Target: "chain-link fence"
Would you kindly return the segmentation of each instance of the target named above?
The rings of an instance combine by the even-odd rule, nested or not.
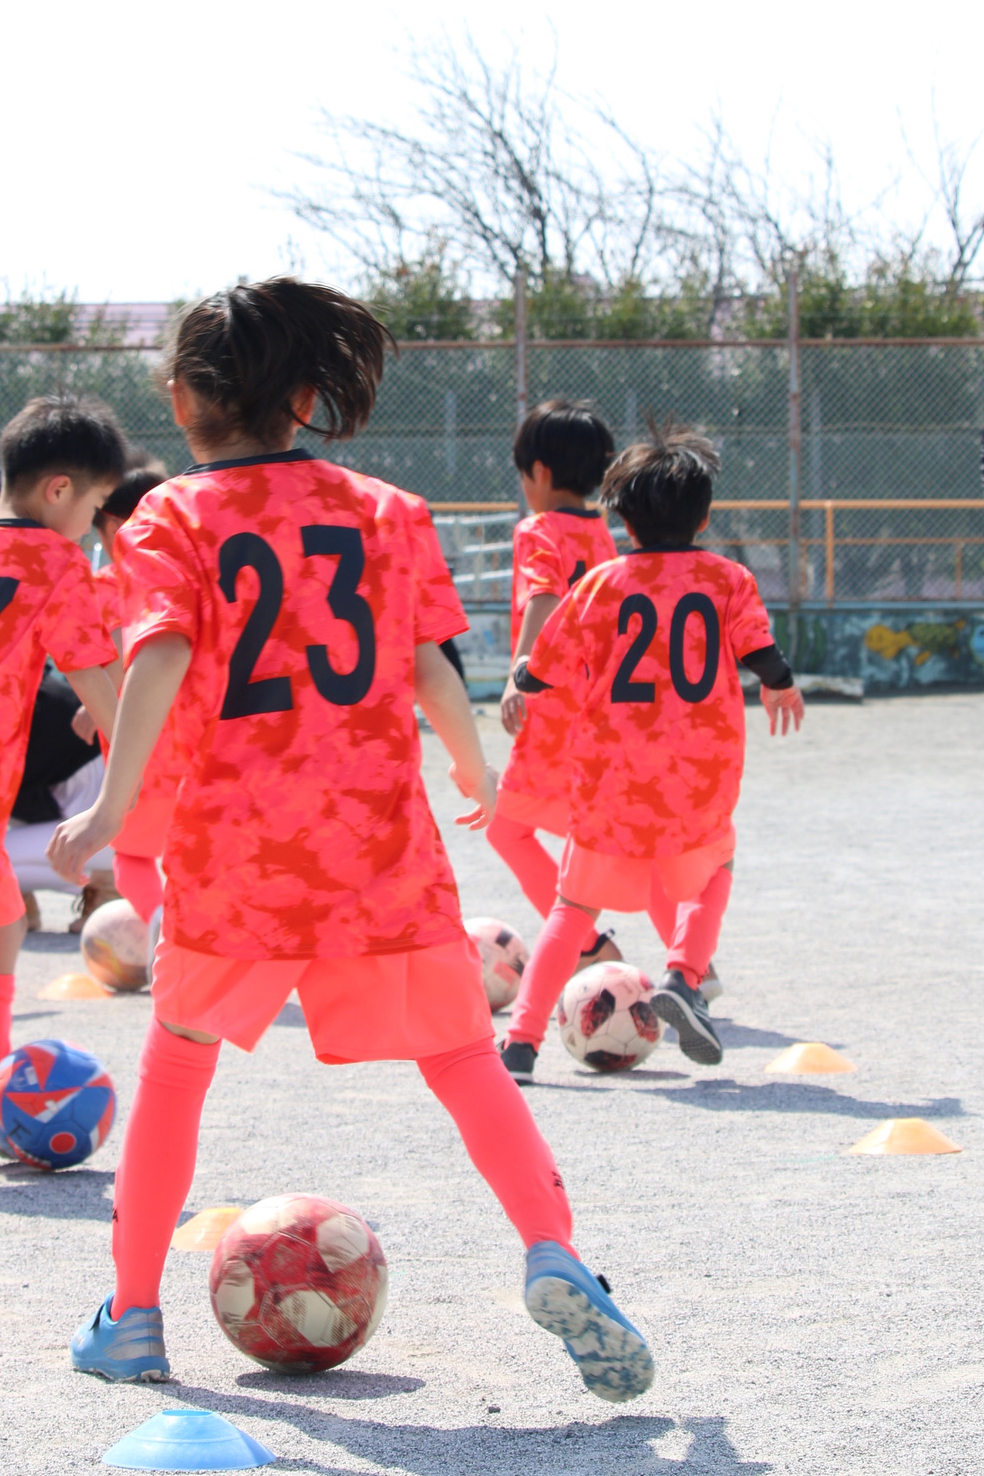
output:
[[[525,394],[528,403],[559,396],[590,399],[610,424],[620,447],[644,434],[646,413],[698,423],[715,439],[723,459],[707,543],[750,565],[771,604],[970,600],[984,598],[984,522],[980,435],[984,426],[984,343],[961,341],[801,343],[796,350],[779,341],[753,344],[528,344]],[[331,448],[334,458],[422,494],[431,502],[463,594],[471,603],[499,602],[508,598],[509,542],[518,491],[510,448],[522,395],[514,344],[410,344],[389,364],[370,426],[356,441]],[[188,456],[155,380],[156,352],[94,348],[0,351],[0,417],[9,418],[31,394],[62,387],[97,394],[114,406],[132,440],[176,471]],[[798,397],[791,396],[791,352],[798,354]]]

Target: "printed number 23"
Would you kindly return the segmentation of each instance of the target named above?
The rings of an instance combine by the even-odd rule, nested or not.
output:
[[[670,678],[675,691],[684,701],[696,703],[705,699],[713,688],[718,672],[720,653],[720,627],[717,612],[712,600],[704,593],[692,592],[683,596],[675,607],[671,620],[669,643]],[[646,594],[634,593],[622,601],[618,617],[618,633],[623,636],[628,631],[630,618],[640,616],[640,627],[615,676],[611,690],[611,701],[616,702],[654,702],[656,683],[631,680],[637,666],[648,650],[657,629],[657,610]],[[697,682],[690,682],[684,666],[684,643],[687,620],[692,615],[700,615],[705,627],[705,668]]]
[[[278,618],[283,600],[283,571],[274,549],[256,533],[242,532],[227,539],[219,550],[219,586],[228,603],[236,603],[236,578],[243,567],[253,567],[260,580],[259,596],[241,632],[230,661],[227,687],[220,717],[226,719],[292,710],[293,698],[289,675],[251,680],[253,670]],[[342,526],[306,525],[300,529],[304,557],[338,556],[340,561],[326,598],[333,615],[351,625],[358,641],[358,657],[353,671],[341,674],[333,668],[326,645],[309,645],[305,651],[314,685],[326,702],[341,706],[355,705],[367,695],[375,674],[375,635],[370,605],[356,590],[365,562],[360,530]]]
[[[0,614],[11,603],[19,583],[18,579],[8,576],[0,577]]]

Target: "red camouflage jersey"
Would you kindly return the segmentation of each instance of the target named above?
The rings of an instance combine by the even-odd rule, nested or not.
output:
[[[171,712],[144,772],[137,799],[113,841],[114,848],[121,853],[157,859],[162,854],[179,784],[187,767],[188,755],[178,733],[176,711]],[[111,633],[121,629],[123,621],[118,567],[112,563],[100,568],[95,575],[95,582],[103,603],[104,620]]]
[[[94,573],[94,582],[104,623],[108,631],[112,634],[121,628],[122,622],[120,607],[119,580],[118,571],[113,562],[103,563]]]
[[[738,798],[744,758],[744,708],[736,660],[773,644],[767,615],[751,572],[727,558],[690,546],[639,549],[587,574],[550,618],[535,645],[528,668],[540,680],[571,691],[578,709],[571,735],[572,788],[570,832],[579,844],[598,853],[641,859],[672,855],[713,842],[727,834]]]
[[[511,649],[515,652],[525,608],[534,595],[551,594],[561,600],[587,571],[618,556],[614,540],[600,512],[584,508],[561,508],[524,518],[515,527],[511,627]],[[570,786],[569,734],[577,709],[568,690],[557,690],[527,698],[527,718],[517,735],[501,779],[503,813],[521,818],[562,836],[566,831]]]
[[[415,645],[458,635],[468,627],[423,500],[381,482],[295,451],[198,467],[150,492],[118,534],[127,659],[155,634],[180,633],[193,644],[192,660],[174,707],[190,755],[165,846],[165,935],[180,946],[227,958],[322,958],[403,951],[448,942],[463,935],[455,882],[423,789],[414,702]]]
[[[1,519],[0,524],[0,710],[3,716],[3,742],[0,746],[0,835],[9,819],[22,775],[35,699],[48,655],[62,673],[109,665],[117,655],[101,616],[101,606],[89,564],[79,547],[55,531],[29,519]]]

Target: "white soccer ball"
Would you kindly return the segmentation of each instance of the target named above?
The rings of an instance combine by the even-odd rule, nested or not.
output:
[[[80,937],[80,946],[88,972],[101,983],[117,992],[132,992],[142,988],[148,983],[148,927],[128,901],[121,898],[106,903],[94,910],[86,921]]]
[[[476,944],[481,955],[483,970],[483,982],[491,1009],[497,1012],[512,1003],[518,994],[524,968],[529,960],[529,953],[520,935],[503,921],[492,917],[480,916],[465,920],[464,925],[466,931]]]
[[[665,1025],[656,1015],[652,1001],[655,990],[651,981],[637,969],[623,962],[609,961],[593,965],[576,974],[563,989],[557,1013],[561,1039],[569,1052],[576,1060],[600,1072],[609,1072],[629,1069],[646,1059],[657,1046],[665,1031]]]

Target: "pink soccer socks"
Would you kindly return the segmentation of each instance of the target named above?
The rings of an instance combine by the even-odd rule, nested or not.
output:
[[[172,1034],[155,1017],[151,1023],[140,1060],[138,1085],[127,1124],[116,1180],[113,1215],[113,1254],[118,1281],[109,1316],[117,1322],[130,1307],[151,1308],[158,1304],[160,1282],[170,1240],[194,1177],[201,1110],[218,1061],[220,1043],[202,1044]]]
[[[579,907],[558,900],[550,912],[524,971],[521,987],[513,1009],[508,1035],[509,1042],[526,1042],[538,1050],[546,1033],[551,1013],[563,988],[574,972],[587,940],[595,932],[593,919]]]
[[[474,1166],[489,1185],[528,1249],[539,1241],[555,1241],[571,1253],[572,1216],[568,1200],[550,1148],[540,1132],[520,1090],[503,1065],[490,1039],[454,1051],[417,1061],[425,1081],[454,1120]]]

